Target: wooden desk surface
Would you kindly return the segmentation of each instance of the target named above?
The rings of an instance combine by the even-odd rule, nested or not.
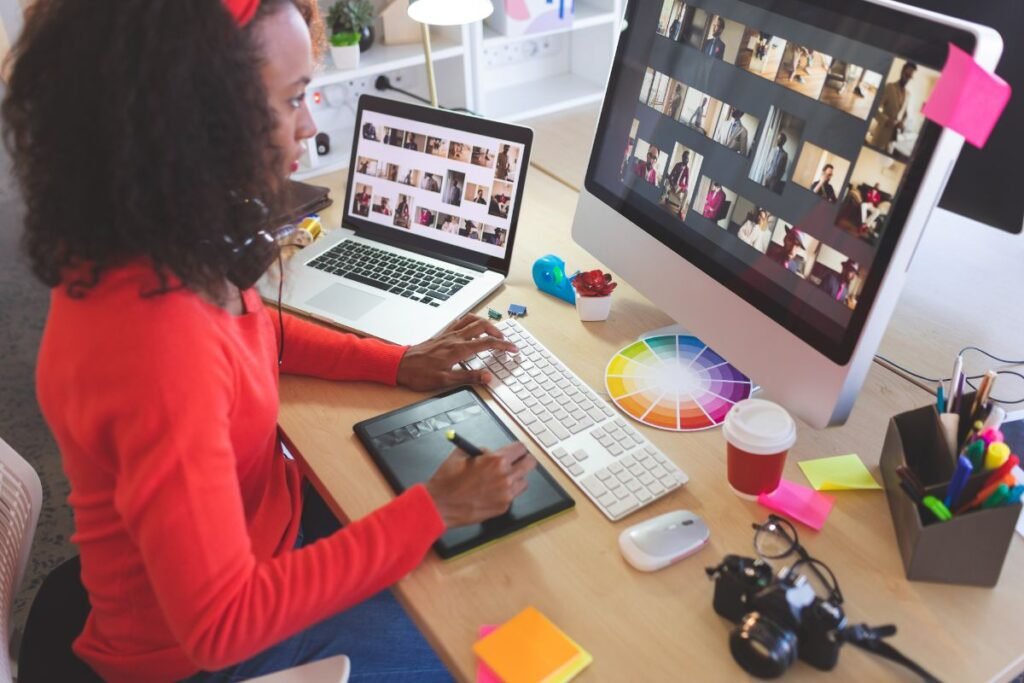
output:
[[[431,553],[417,570],[397,584],[394,591],[459,680],[474,681],[475,662],[471,649],[480,624],[503,622],[527,605],[535,605],[595,656],[580,681],[736,680],[744,678],[727,649],[730,625],[713,613],[711,602],[713,587],[703,571],[728,553],[753,554],[751,522],[763,521],[768,511],[731,494],[726,486],[724,441],[719,430],[677,435],[636,425],[691,476],[689,485],[619,523],[610,523],[509,419],[508,423],[539,456],[540,461],[578,501],[575,510],[470,555],[444,563]],[[1024,632],[1019,615],[1024,613],[1024,540],[1014,537],[999,585],[994,590],[906,582],[883,492],[841,492],[825,528],[819,534],[800,526],[800,539],[812,554],[832,566],[842,586],[851,623],[897,623],[900,632],[891,643],[947,681],[1006,680],[1024,667]],[[514,267],[506,285],[482,305],[503,309],[511,302],[529,305],[524,324],[595,389],[603,389],[603,368],[613,353],[643,332],[672,323],[665,315],[624,283],[616,292],[611,319],[602,323],[580,323],[572,307],[536,291],[529,271],[534,258],[553,251],[575,264],[594,263],[568,236],[576,193],[535,169],[528,180]],[[422,398],[413,392],[364,384],[340,384],[289,376],[281,381],[281,424],[299,449],[315,479],[348,520],[361,517],[392,498],[391,490],[352,434],[351,424]],[[856,451],[880,479],[876,465],[889,416],[929,402],[930,395],[876,365],[847,426],[819,432],[802,425],[784,476],[803,483],[797,460]],[[617,535],[629,525],[676,508],[690,509],[705,517],[712,531],[710,546],[687,560],[652,575],[630,569],[617,550]],[[848,645],[831,680],[910,680],[905,671]],[[790,680],[810,679],[818,672],[799,662],[790,673]],[[341,188],[340,176],[323,180]],[[336,207],[324,219],[336,224]]]

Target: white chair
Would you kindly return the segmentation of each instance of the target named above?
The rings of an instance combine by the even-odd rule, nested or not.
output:
[[[8,645],[10,637],[10,614],[14,597],[23,578],[38,521],[42,500],[42,492],[39,478],[33,468],[4,441],[0,438],[0,602],[0,627],[4,636],[3,645],[0,649],[0,683],[10,683],[13,679]]]
[[[350,668],[350,662],[348,657],[344,655],[339,655],[289,669],[252,679],[248,683],[345,683],[349,680]]]

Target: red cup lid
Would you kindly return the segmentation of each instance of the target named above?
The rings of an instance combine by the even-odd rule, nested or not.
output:
[[[796,429],[795,422],[786,410],[777,404],[763,399],[746,399],[735,404],[726,416],[723,426],[723,432],[726,440],[734,446],[746,452],[757,455],[769,455],[788,450],[796,443]]]

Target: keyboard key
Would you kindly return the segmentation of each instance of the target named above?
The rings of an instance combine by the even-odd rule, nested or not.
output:
[[[578,464],[573,464],[568,467],[569,471],[573,476],[578,477],[584,473],[584,468]]]
[[[496,383],[492,380],[490,389],[495,394],[496,398],[508,408],[512,412],[517,414],[526,410],[526,406],[515,395],[509,388],[501,384]]]
[[[563,440],[569,437],[569,433],[559,422],[552,420],[544,423],[546,428],[552,432],[559,440]]]
[[[540,433],[535,435],[541,442],[545,447],[550,447],[557,443],[560,440],[549,431],[545,430]]]
[[[606,490],[606,491],[596,497],[598,502],[600,503],[603,508],[607,509],[613,504],[617,503],[618,499],[611,492]]]
[[[599,409],[595,407],[587,411],[588,416],[595,422],[602,422],[605,418],[604,414]]]
[[[614,456],[618,456],[624,453],[623,449],[617,444],[613,443],[606,446],[609,453]]]
[[[585,422],[575,422],[568,427],[572,434],[577,434],[585,430],[588,426],[593,424],[588,420]]]
[[[581,480],[580,483],[591,495],[597,497],[606,492],[608,490],[601,481],[595,475],[591,475]]]
[[[344,275],[344,278],[379,289],[388,290],[389,286],[385,284],[367,277],[350,272]]]
[[[618,500],[605,508],[613,518],[618,518],[634,510],[638,507],[639,503],[635,497],[630,494],[628,497]]]

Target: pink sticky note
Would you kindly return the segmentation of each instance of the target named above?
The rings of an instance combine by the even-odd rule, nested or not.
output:
[[[924,116],[963,135],[968,142],[979,148],[983,147],[1010,99],[1012,87],[1000,77],[986,71],[975,62],[972,56],[951,43],[947,60],[940,77],[923,110]]]
[[[478,661],[476,681],[477,679],[477,683],[502,683],[501,679],[482,661]],[[497,625],[481,625],[478,631],[480,639],[488,635],[496,629]]]
[[[812,489],[790,481],[783,479],[777,489],[769,494],[759,494],[758,503],[771,510],[796,520],[816,530],[820,530],[827,518],[835,501],[834,497],[820,493]]]

